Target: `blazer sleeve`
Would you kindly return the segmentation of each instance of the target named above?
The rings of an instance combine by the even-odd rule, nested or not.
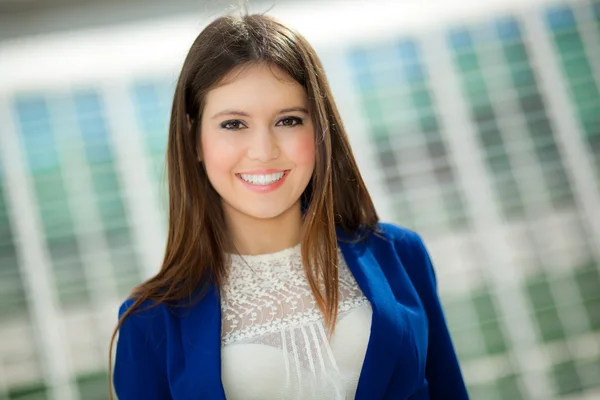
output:
[[[451,338],[437,290],[436,276],[432,262],[423,240],[418,234],[411,232],[413,236],[412,245],[412,279],[425,309],[429,324],[428,349],[426,367],[426,378],[428,382],[431,400],[451,399],[456,400],[469,399],[468,394],[460,368],[457,356]]]
[[[114,387],[116,395],[119,400],[159,400],[172,399],[165,370],[165,364],[158,355],[156,343],[152,339],[150,329],[144,324],[138,324],[140,319],[144,320],[149,318],[139,318],[139,314],[129,314],[120,327],[116,351],[113,379]],[[119,319],[130,306],[129,301],[120,306]]]

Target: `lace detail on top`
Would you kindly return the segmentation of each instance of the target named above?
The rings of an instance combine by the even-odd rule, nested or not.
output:
[[[354,400],[369,338],[372,314],[371,305],[360,290],[343,257],[342,253],[338,250],[339,313],[334,334],[328,339],[322,316],[315,302],[303,269],[299,245],[292,248],[268,255],[250,256],[229,255],[230,273],[221,293],[222,323],[222,380],[226,396],[229,400]]]
[[[314,299],[303,269],[299,244],[293,247],[272,254],[244,256],[229,254],[230,271],[229,276],[222,289],[221,297],[222,319],[222,345],[244,341],[260,336],[274,333],[322,320],[322,316]],[[339,298],[339,320],[349,311],[368,302],[356,282],[346,263],[340,250],[338,250]]]

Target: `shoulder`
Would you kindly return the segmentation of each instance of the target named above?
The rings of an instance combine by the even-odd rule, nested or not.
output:
[[[420,234],[410,229],[392,223],[380,222],[377,226],[377,230],[371,233],[368,241],[368,245],[384,269],[393,267],[395,265],[401,266],[407,273],[416,286],[427,285],[433,284],[435,280],[435,275],[427,248]]]
[[[131,311],[122,322],[119,331],[121,335],[135,336],[145,340],[149,344],[158,347],[165,339],[167,328],[172,322],[172,313],[167,305],[148,300],[136,305],[136,298],[128,298],[120,305],[118,315],[120,320],[124,316],[127,311]]]
[[[385,222],[379,222],[375,231],[370,234],[369,241],[369,245],[376,248],[387,247],[396,253],[404,259],[410,258],[411,260],[426,252],[424,243],[420,235],[414,231],[396,224]]]
[[[399,225],[387,222],[379,222],[377,225],[377,230],[373,234],[384,238],[392,242],[396,245],[405,246],[419,246],[422,242],[420,235],[415,231]]]
[[[119,306],[119,318],[123,316],[127,311],[132,310],[128,317],[135,317],[134,319],[143,321],[153,319],[159,317],[168,311],[167,306],[152,300],[148,300],[136,305],[137,299],[133,297],[129,297]],[[135,309],[131,308],[135,307]]]

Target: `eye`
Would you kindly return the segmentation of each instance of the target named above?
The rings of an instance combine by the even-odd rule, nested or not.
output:
[[[301,118],[295,117],[285,117],[278,121],[276,125],[279,126],[293,127],[294,126],[303,124],[303,120]]]
[[[243,122],[239,120],[229,120],[221,123],[220,125],[222,129],[231,130],[235,131],[238,130],[245,128],[245,126]]]

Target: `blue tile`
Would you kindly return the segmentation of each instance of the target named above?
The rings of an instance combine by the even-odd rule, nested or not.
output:
[[[47,120],[49,117],[47,106],[45,99],[42,95],[35,95],[17,95],[15,98],[14,103],[18,116],[21,121],[34,121]]]
[[[32,172],[40,171],[59,166],[59,158],[55,146],[55,139],[53,135],[49,112],[45,98],[40,95],[17,95],[14,100],[13,105],[17,120],[17,127],[19,131],[21,142],[23,143],[28,164]]]
[[[354,48],[349,51],[347,56],[350,64],[350,68],[363,72],[369,70],[369,53],[365,50],[361,48]]]
[[[472,48],[473,44],[473,40],[469,31],[465,28],[455,28],[450,31],[447,35],[448,39],[450,45],[453,50],[464,50]]]
[[[567,6],[557,6],[546,9],[545,14],[546,23],[548,27],[551,31],[557,31],[574,28],[576,26],[576,22],[572,10]]]
[[[399,42],[397,46],[398,55],[402,61],[413,62],[417,61],[420,57],[419,47],[414,40],[408,39],[404,39]]]
[[[517,39],[521,37],[521,33],[520,29],[519,24],[516,18],[512,17],[505,17],[495,21],[495,27],[496,33],[499,39],[504,40],[512,40]]]
[[[98,94],[94,90],[75,92],[73,96],[79,127],[84,143],[87,160],[92,163],[99,163],[112,160],[112,151],[109,145],[105,121]]]
[[[594,18],[600,21],[600,2],[599,2],[592,4],[592,13],[594,16]]]
[[[421,81],[424,79],[425,75],[423,70],[421,66],[420,65],[415,63],[416,64],[406,65],[402,66],[403,74],[406,80],[410,82]]]

